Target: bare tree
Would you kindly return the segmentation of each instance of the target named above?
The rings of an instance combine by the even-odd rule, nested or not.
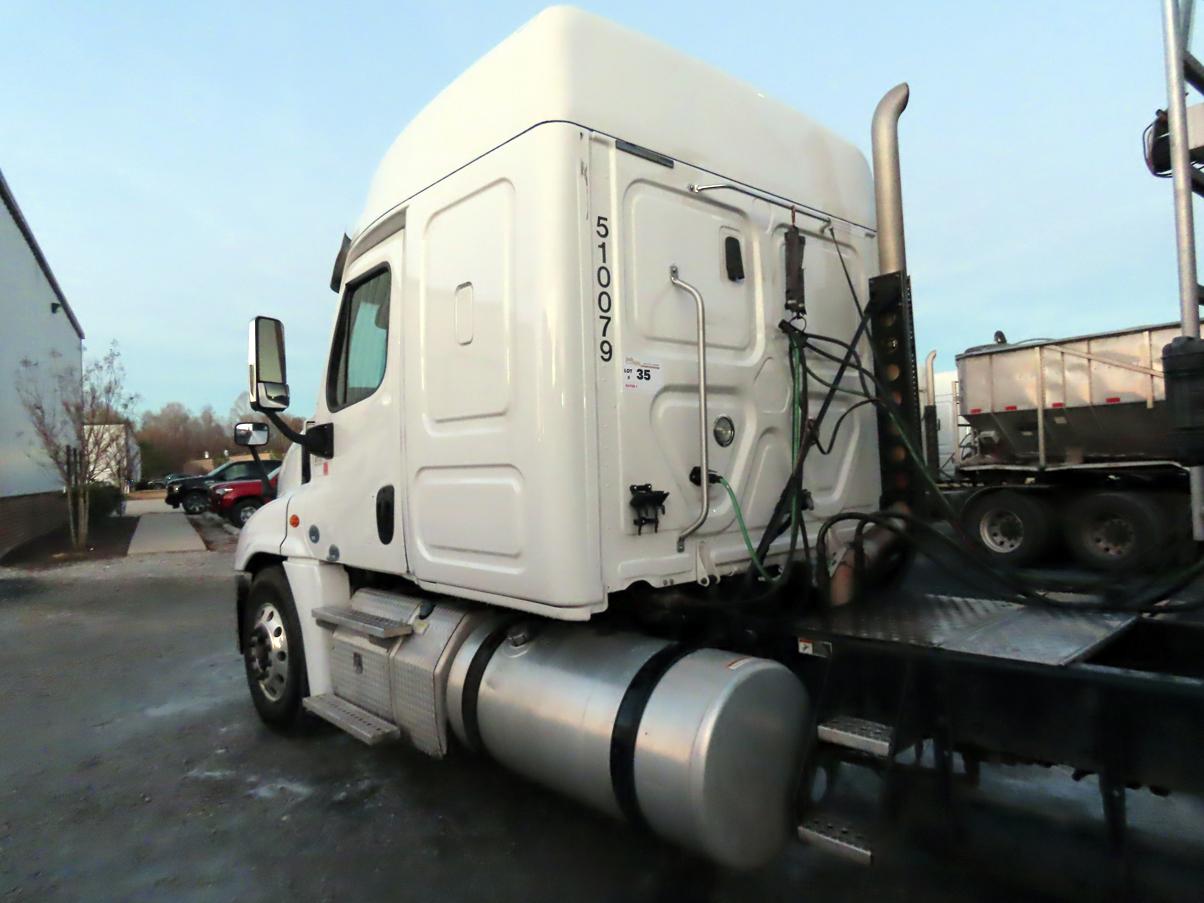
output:
[[[117,461],[125,461],[127,436],[125,429],[88,429],[97,425],[128,425],[137,396],[125,390],[125,370],[115,340],[104,355],[87,363],[82,374],[71,365],[44,372],[40,363],[27,359],[21,361],[16,378],[17,393],[49,462],[64,484],[68,505],[68,522],[73,547],[82,548],[87,543],[89,506],[86,488]]]

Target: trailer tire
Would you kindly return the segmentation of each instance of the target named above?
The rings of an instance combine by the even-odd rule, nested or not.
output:
[[[270,726],[281,729],[290,727],[296,722],[301,711],[301,701],[308,693],[307,673],[300,625],[288,580],[282,568],[274,566],[260,571],[253,579],[248,596],[242,627],[242,645],[246,676],[252,700],[261,719]]]
[[[1144,569],[1155,565],[1172,544],[1168,518],[1156,499],[1145,493],[1120,491],[1103,491],[1086,494],[1072,501],[1066,519],[1066,540],[1074,556],[1082,565],[1096,570],[1123,571]]]
[[[1052,511],[1044,497],[1031,492],[1019,492],[1008,490],[991,490],[980,494],[970,500],[963,515],[963,522],[967,533],[992,560],[1014,566],[1027,566],[1037,561],[1048,552],[1054,535]]]

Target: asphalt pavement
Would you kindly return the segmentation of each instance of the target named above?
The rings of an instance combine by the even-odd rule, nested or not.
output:
[[[35,572],[0,569],[0,728],[0,900],[343,900],[538,901],[955,900],[1106,899],[1116,890],[1118,869],[1109,856],[1095,783],[1052,769],[984,766],[980,787],[960,789],[960,827],[951,833],[934,789],[921,778],[908,786],[902,822],[881,841],[879,863],[868,870],[794,844],[774,864],[751,874],[724,871],[536,787],[488,761],[461,753],[437,762],[401,745],[369,748],[322,724],[288,737],[260,724],[247,696],[235,639],[230,553],[219,551],[138,555]],[[1195,798],[1129,793],[1136,888],[1140,900],[1200,899],[1204,894],[1204,805]],[[852,805],[868,805],[877,779],[850,769],[837,787]]]

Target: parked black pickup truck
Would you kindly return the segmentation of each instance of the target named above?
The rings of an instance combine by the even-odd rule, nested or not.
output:
[[[170,480],[167,484],[165,502],[173,508],[182,507],[187,514],[199,514],[209,508],[208,489],[216,483],[261,477],[259,466],[253,461],[232,461],[218,467],[207,474]],[[264,460],[269,471],[277,466],[277,462]]]

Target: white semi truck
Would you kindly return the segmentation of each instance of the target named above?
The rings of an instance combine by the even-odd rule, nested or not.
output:
[[[871,589],[869,575],[896,572],[898,540],[923,527],[911,513],[921,490],[914,349],[904,251],[895,123],[908,100],[906,85],[888,92],[873,116],[874,176],[855,147],[795,111],[689,57],[589,14],[559,7],[544,12],[459,77],[405,128],[378,168],[359,227],[340,247],[331,286],[341,296],[317,407],[304,434],[293,433],[276,414],[289,404],[282,324],[258,317],[250,331],[251,403],[295,441],[275,499],[244,526],[237,551],[239,640],[254,704],[265,721],[284,728],[308,710],[369,744],[402,739],[437,758],[460,746],[734,868],[758,866],[778,854],[791,834],[865,862],[873,853],[857,832],[812,804],[813,775],[839,756],[894,774],[897,753],[932,738],[946,778],[956,751],[970,764],[999,753],[1107,771],[1107,786],[1176,781],[1179,746],[1140,774],[1076,743],[1081,724],[1049,738],[1015,727],[1009,705],[975,718],[948,717],[973,689],[989,694],[1000,668],[1032,669],[1036,683],[1012,682],[1014,697],[1049,705],[1092,684],[1077,668],[1136,626],[1140,613],[1079,614],[1011,596],[968,600]],[[240,424],[236,441],[252,447],[266,440],[266,425]],[[1177,696],[1196,713],[1204,693]]]

